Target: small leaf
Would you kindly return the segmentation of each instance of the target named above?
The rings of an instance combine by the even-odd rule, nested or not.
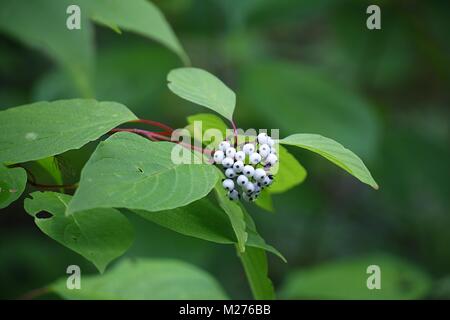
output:
[[[63,180],[61,170],[59,169],[56,157],[51,156],[46,158],[42,159],[36,161],[38,165],[48,173],[52,178],[55,183],[60,185],[63,184]]]
[[[83,276],[81,290],[69,290],[66,285],[67,279],[63,278],[51,285],[50,289],[65,299],[72,299],[83,300],[87,299],[112,300],[206,300],[218,300],[229,299],[224,291],[216,280],[206,272],[192,265],[177,260],[140,258],[135,260],[123,260],[112,269],[103,275],[89,276]]]
[[[216,148],[221,141],[226,137],[227,126],[222,119],[214,114],[204,113],[192,115],[187,118],[188,124],[189,125],[185,127],[190,131],[192,137],[197,140],[201,137],[202,143],[204,146],[208,146],[211,148]],[[219,139],[215,139],[215,135],[219,133],[220,131],[221,137],[219,141]],[[218,132],[213,132],[212,129],[218,130]],[[206,130],[210,130],[206,135],[205,137]]]
[[[272,282],[268,276],[268,268],[267,257],[265,251],[257,248],[247,247],[245,252],[238,252],[245,271],[253,295],[256,300],[271,300],[275,299],[275,294]]]
[[[113,135],[105,141],[101,142],[82,171],[79,186],[68,208],[68,213],[102,207],[110,207],[154,211],[168,210],[186,205],[207,195],[214,186],[219,177],[216,168],[209,164],[174,164],[171,157],[173,148],[176,144],[168,142],[152,142],[147,139],[131,133],[121,132]]]
[[[0,164],[0,209],[4,208],[8,206],[20,197],[24,190],[26,185],[27,177],[26,171],[22,168],[8,168]]]
[[[3,133],[0,137],[0,163],[18,163],[40,159],[62,153],[71,149],[77,149],[91,141],[95,140],[119,124],[136,119],[135,115],[123,105],[113,102],[100,102],[89,99],[74,99],[49,102],[44,101],[12,108],[0,112],[0,125]]]
[[[246,227],[244,211],[242,209],[236,202],[234,202],[227,197],[226,192],[223,188],[220,181],[219,181],[215,187],[215,192],[217,200],[220,206],[225,212],[229,218],[237,240],[237,246],[240,251],[243,252],[245,251],[245,247],[248,237],[248,235],[246,231]]]
[[[419,299],[425,296],[430,286],[430,279],[423,273],[414,266],[396,257],[384,254],[377,254],[353,259],[327,263],[311,268],[295,272],[290,275],[281,291],[280,296],[290,299],[299,299],[303,298],[318,299]],[[369,290],[367,286],[368,277],[375,276],[374,272],[367,273],[367,268],[372,265],[379,266],[381,273],[381,288]]]
[[[167,77],[169,89],[174,93],[182,98],[192,102],[206,107],[218,113],[227,119],[232,120],[236,99],[235,93],[230,89],[220,80],[215,76],[204,70],[196,68],[180,68],[170,71]]]
[[[91,262],[102,272],[110,262],[124,253],[131,246],[133,239],[133,229],[127,218],[118,211],[112,208],[104,209],[95,209],[87,211],[78,212],[66,217],[65,212],[72,197],[68,195],[52,192],[35,192],[31,194],[32,198],[25,199],[25,209],[34,219],[36,224],[45,234],[72,250],[78,253]],[[37,214],[44,211],[53,215],[48,218],[40,218]]]
[[[101,24],[108,26],[116,32],[120,33],[120,28],[129,31],[148,37],[164,45],[178,55],[185,64],[189,64],[189,59],[172,29],[159,9],[154,4],[149,1],[143,0],[130,0],[126,1],[120,0],[105,0],[101,1],[83,0],[78,0],[82,7],[86,9],[93,20]]]
[[[306,149],[319,154],[351,174],[362,182],[371,186],[375,189],[378,189],[378,185],[373,178],[361,159],[351,151],[335,141],[317,134],[293,134],[279,141],[281,144],[292,145]]]
[[[276,172],[275,179],[274,183],[268,189],[267,187],[268,192],[272,194],[285,192],[292,188],[301,183],[305,180],[307,174],[304,168],[297,160],[294,156],[287,151],[284,147],[280,145],[279,148],[279,161],[272,170]]]

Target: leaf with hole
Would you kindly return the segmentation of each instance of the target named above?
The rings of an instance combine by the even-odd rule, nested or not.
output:
[[[295,146],[306,149],[319,154],[351,174],[362,182],[371,186],[375,189],[378,189],[378,186],[371,174],[360,158],[351,151],[335,141],[317,134],[294,134],[278,141],[282,144]]]
[[[78,212],[68,216],[65,213],[72,196],[53,192],[33,192],[30,198],[25,199],[25,209],[34,219],[36,224],[41,231],[53,239],[72,250],[78,253],[95,265],[100,272],[103,272],[106,267],[110,262],[123,254],[131,245],[133,241],[134,235],[132,227],[125,216],[118,211],[112,208],[102,209],[95,209]],[[44,212],[52,215],[49,217],[39,217],[40,212]]]
[[[140,258],[123,260],[103,275],[83,276],[81,290],[68,290],[66,284],[67,280],[65,277],[50,286],[49,289],[66,299],[83,300],[87,299],[110,300],[217,300],[229,299],[218,282],[209,274],[193,265],[176,260]]]
[[[68,208],[68,213],[102,207],[106,208],[110,207],[152,211],[158,211],[172,209],[186,205],[206,196],[215,185],[219,177],[215,167],[208,164],[176,164],[172,159],[173,148],[178,145],[168,142],[152,142],[147,139],[132,133],[120,132],[100,143],[82,171],[79,186]],[[189,154],[194,155],[187,150]]]
[[[227,119],[232,120],[236,99],[235,93],[224,84],[219,78],[204,70],[196,68],[179,68],[170,71],[167,77],[168,86],[171,91],[182,98],[210,109],[218,113]]]
[[[115,127],[125,122],[136,119],[135,115],[123,105],[115,102],[100,102],[89,99],[72,99],[70,100],[60,100],[52,102],[38,102],[8,109],[0,112],[0,125],[3,133],[0,137],[0,163],[18,163],[40,159],[59,154],[72,149],[78,149],[89,142],[97,139]]]

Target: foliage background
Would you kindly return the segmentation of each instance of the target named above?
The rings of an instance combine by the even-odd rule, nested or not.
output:
[[[378,1],[382,11],[382,31],[368,31],[365,26],[365,8],[375,2],[357,1],[255,0],[239,1],[217,0],[167,0],[153,2],[163,11],[192,60],[192,64],[214,73],[237,93],[236,121],[239,127],[280,128],[281,137],[294,132],[320,133],[336,139],[360,155],[381,187],[377,193],[319,157],[297,150],[291,150],[308,170],[307,181],[285,194],[274,196],[275,214],[249,207],[262,235],[286,256],[288,265],[270,256],[270,274],[277,289],[287,288],[295,271],[319,267],[323,264],[381,252],[397,256],[424,272],[403,285],[405,291],[419,283],[427,288],[415,298],[450,298],[449,167],[449,44],[445,37],[449,27],[448,1]],[[173,53],[148,39],[126,32],[119,35],[107,28],[95,26],[95,59],[91,69],[94,79],[92,90],[98,99],[122,102],[140,117],[159,120],[175,127],[185,126],[187,116],[204,110],[173,95],[166,87],[166,73],[182,64]],[[84,273],[95,273],[94,267],[82,258],[43,235],[23,209],[23,201],[18,201],[0,213],[0,298],[14,298],[63,276],[68,264],[80,264]],[[0,109],[41,100],[78,97],[88,94],[72,83],[66,72],[41,52],[25,46],[8,34],[2,33],[0,37]],[[250,291],[233,247],[218,245],[177,234],[128,214],[136,230],[136,240],[126,256],[170,257],[190,262],[207,270],[217,278],[232,298],[250,298]],[[77,173],[96,145],[92,144],[80,150],[68,152],[59,159],[67,182],[77,182]],[[333,282],[314,282],[309,295],[303,292],[302,297],[320,297],[333,287]],[[339,279],[353,276],[332,268],[328,270],[317,270],[329,279]],[[51,178],[42,173],[41,182]]]

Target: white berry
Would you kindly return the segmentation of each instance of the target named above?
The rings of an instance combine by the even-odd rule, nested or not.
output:
[[[266,159],[266,162],[271,165],[272,165],[272,166],[276,164],[278,160],[278,157],[274,154],[269,154]]]
[[[241,173],[243,171],[244,167],[244,163],[241,161],[236,161],[233,166],[234,171],[237,173]]]
[[[245,159],[245,152],[241,151],[237,151],[235,155],[235,160],[240,161],[244,161]]]
[[[230,143],[227,141],[222,141],[221,143],[220,141],[219,148],[219,149],[223,151],[224,153],[229,147],[230,149]]]
[[[258,133],[257,139],[260,145],[261,144],[266,144],[267,142],[268,137],[266,133],[260,133],[259,135]]]
[[[244,189],[245,189],[247,193],[253,193],[255,191],[255,187],[253,183],[249,181],[244,185]]]
[[[237,181],[236,179],[238,185],[243,186],[248,182],[248,178],[244,175],[239,175],[237,179]]]
[[[260,162],[262,158],[260,154],[255,152],[256,153],[252,153],[249,158],[250,162],[251,163],[255,165],[259,163]]]
[[[228,198],[231,200],[238,200],[239,198],[239,192],[236,190],[232,190],[228,192]]]
[[[227,168],[225,171],[225,176],[228,178],[235,178],[237,175],[235,171],[234,172],[233,168]]]
[[[257,184],[259,183],[254,183],[254,194],[258,195],[260,193],[261,189],[261,187]]]
[[[243,171],[244,175],[248,177],[249,178],[253,177],[253,175],[255,170],[253,166],[249,165],[245,165]]]
[[[275,147],[271,147],[270,153],[273,154],[277,155],[277,151]]]
[[[219,150],[215,151],[215,152],[213,156],[214,161],[219,164],[220,164],[225,157],[224,152],[222,150]]]
[[[229,147],[231,148],[226,149],[225,153],[227,157],[233,158],[235,157],[236,149],[233,147]]]
[[[275,143],[275,141],[270,137],[268,137],[267,140],[267,144],[271,147],[273,147]]]
[[[265,176],[262,181],[262,183],[264,186],[268,186],[272,183],[272,179],[267,176]]]
[[[259,169],[255,169],[254,175],[254,179],[259,182],[261,182],[264,178],[266,175],[266,173],[264,169],[258,168]]]
[[[253,153],[254,153],[255,149],[255,146],[253,144],[249,143],[248,143],[243,146],[243,150],[245,154],[249,155]]]
[[[227,168],[231,168],[233,165],[234,164],[234,160],[230,158],[227,157],[223,159],[222,162],[221,161],[223,167]]]
[[[222,185],[226,190],[230,191],[234,189],[234,184],[233,180],[229,179],[225,179],[224,181],[223,179]]]
[[[258,153],[260,154],[262,158],[265,158],[270,154],[271,150],[270,146],[267,144],[264,144],[260,145]]]

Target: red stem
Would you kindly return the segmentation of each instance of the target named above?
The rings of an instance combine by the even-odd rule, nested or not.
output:
[[[236,125],[232,119],[231,122],[233,128],[234,136],[234,141],[235,139],[234,144],[236,148],[237,142],[237,129]]]
[[[193,145],[188,144],[171,140],[171,138],[163,135],[160,133],[153,132],[139,129],[126,129],[116,128],[109,131],[112,132],[129,132],[139,134],[144,136],[148,138],[153,141],[160,141],[160,140],[172,142],[177,143],[189,149],[192,149],[201,153],[208,155],[210,154],[211,150],[199,148]],[[207,152],[209,153],[204,153]]]
[[[132,123],[142,123],[161,128],[165,130],[171,134],[174,130],[173,128],[162,123],[156,121],[144,119],[138,119],[130,121]]]

